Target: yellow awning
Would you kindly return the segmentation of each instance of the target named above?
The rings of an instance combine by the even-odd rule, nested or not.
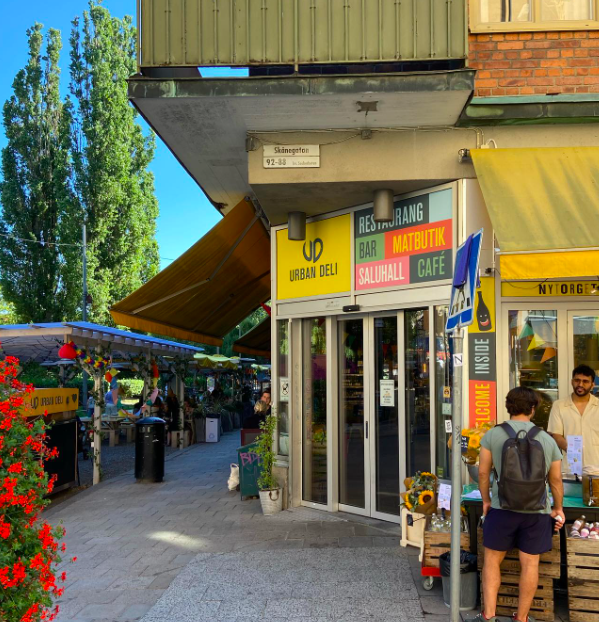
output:
[[[576,147],[572,148],[478,149],[471,151],[476,172],[501,252],[500,265],[501,277],[505,280],[598,276],[599,257],[599,147]]]
[[[269,315],[257,325],[240,337],[237,341],[233,343],[232,349],[236,352],[254,356],[271,357],[271,319]]]
[[[240,359],[237,357],[230,358],[223,355],[206,355],[199,353],[194,357],[199,367],[203,368],[216,369],[222,368],[225,369],[234,370],[239,367]]]
[[[222,345],[222,338],[258,307],[270,298],[270,242],[268,233],[249,202],[242,201],[190,249],[146,284],[111,308],[112,317],[117,324],[156,334],[218,346]]]

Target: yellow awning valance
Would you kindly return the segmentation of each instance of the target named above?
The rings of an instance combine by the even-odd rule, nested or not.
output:
[[[501,276],[504,280],[597,276],[599,261],[599,239],[596,233],[599,229],[599,147],[576,147],[572,148],[478,149],[471,151],[476,172],[501,252],[500,266]]]
[[[222,345],[222,338],[259,306],[270,298],[270,241],[268,233],[249,202],[242,201],[190,249],[146,284],[111,308],[112,317],[117,324],[156,334],[218,346]]]

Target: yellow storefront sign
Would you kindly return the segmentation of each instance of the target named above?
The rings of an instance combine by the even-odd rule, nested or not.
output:
[[[503,282],[501,286],[503,297],[565,297],[588,296],[599,296],[598,281],[522,281],[514,283],[508,282]]]
[[[77,389],[69,388],[48,388],[46,389],[34,389],[33,393],[28,397],[26,405],[26,414],[29,416],[37,416],[46,414],[52,414],[67,411],[73,411],[77,410],[78,406],[79,393]]]
[[[351,258],[350,213],[340,216],[306,224],[306,241],[289,241],[287,229],[277,230],[277,299],[281,300],[347,292],[351,290]]]

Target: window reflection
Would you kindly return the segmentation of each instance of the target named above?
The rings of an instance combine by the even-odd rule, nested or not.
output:
[[[309,502],[327,504],[327,429],[326,374],[327,370],[326,357],[326,319],[321,317],[304,320],[303,341],[304,380],[303,419],[302,431],[303,439],[303,498]]]
[[[447,306],[435,307],[435,360],[436,426],[436,452],[437,476],[441,478],[449,478],[451,475],[450,464],[451,466],[450,451],[447,444],[451,434],[446,432],[445,421],[451,421],[452,411],[451,405],[452,401],[451,396],[453,372],[452,354],[453,350],[453,342],[445,331],[448,308]]]
[[[279,387],[277,408],[278,420],[278,453],[285,456],[289,456],[289,411],[290,389],[289,358],[289,324],[287,320],[283,320],[277,322],[278,366]]]
[[[524,386],[536,389],[542,401],[536,411],[534,422],[546,430],[552,403],[558,398],[558,352],[557,329],[557,310],[532,310],[530,311],[508,311],[509,331],[510,367],[510,389],[519,386]]]
[[[598,376],[595,380],[596,384],[593,390],[593,394],[597,395],[599,391],[597,384],[599,381],[599,315],[579,315],[573,317],[572,328],[573,326],[573,367],[583,364],[590,366]]]

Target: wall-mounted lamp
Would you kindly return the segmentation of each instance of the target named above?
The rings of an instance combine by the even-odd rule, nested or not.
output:
[[[460,164],[464,163],[471,164],[472,162],[471,153],[470,155],[470,150],[466,148],[465,148],[458,150],[458,160]]]
[[[290,212],[288,215],[288,239],[295,241],[302,241],[306,239],[306,212]]]
[[[391,222],[393,219],[393,191],[389,189],[380,189],[375,191],[374,196],[374,222]]]

